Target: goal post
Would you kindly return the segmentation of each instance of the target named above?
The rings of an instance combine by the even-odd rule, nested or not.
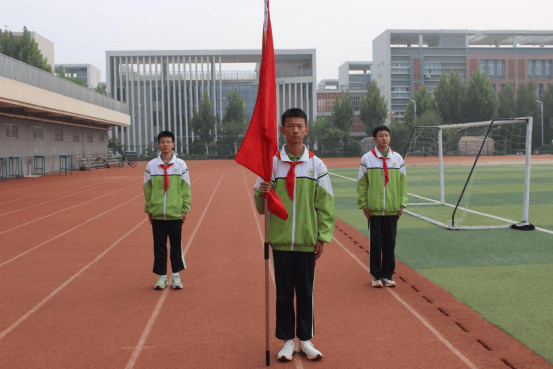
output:
[[[522,118],[502,118],[489,121],[435,126],[418,126],[413,128],[404,156],[408,169],[408,214],[448,229],[482,229],[501,228],[534,229],[528,221],[532,126],[532,116]]]

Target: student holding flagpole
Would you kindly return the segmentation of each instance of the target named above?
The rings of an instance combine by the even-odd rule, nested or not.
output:
[[[327,169],[323,162],[306,148],[303,142],[304,137],[309,131],[306,114],[300,109],[293,108],[286,111],[282,116],[280,131],[286,138],[286,143],[273,159],[273,174],[270,183],[259,177],[254,187],[256,204],[259,213],[263,214],[263,194],[269,193],[273,189],[282,201],[289,215],[287,220],[269,214],[268,240],[272,248],[276,287],[276,337],[284,341],[283,349],[278,353],[278,360],[283,361],[290,361],[295,350],[295,337],[299,338],[299,350],[310,360],[322,359],[322,354],[310,341],[314,334],[314,314],[313,297],[316,260],[322,256],[325,243],[331,242],[333,235],[335,214],[333,193]],[[297,300],[294,308],[294,294]]]

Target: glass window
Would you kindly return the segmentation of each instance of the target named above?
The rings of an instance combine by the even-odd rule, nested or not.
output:
[[[6,137],[9,138],[17,138],[17,126],[14,124],[6,124]]]
[[[527,72],[528,76],[531,76],[532,74],[532,62],[530,59],[528,62],[528,67]]]
[[[42,127],[37,126],[33,126],[33,139],[40,140],[44,139],[43,138],[43,134]]]
[[[497,75],[499,76],[503,76],[504,74],[504,61],[502,60],[498,60],[497,63]]]
[[[551,69],[550,71],[551,61],[545,61],[545,72],[544,74],[549,76],[550,74],[551,76]]]
[[[480,60],[480,72],[485,73],[485,60]]]
[[[542,61],[535,61],[535,75],[540,76],[542,75]]]
[[[63,130],[61,129],[56,129],[55,132],[55,141],[63,141]]]
[[[494,74],[494,62],[493,60],[489,60],[488,63],[488,74],[489,76],[493,76]]]
[[[73,131],[73,142],[79,142],[79,132],[77,131]]]

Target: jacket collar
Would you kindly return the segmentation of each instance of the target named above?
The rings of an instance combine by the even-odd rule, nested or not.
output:
[[[377,147],[376,146],[373,150],[372,149],[373,153],[377,158],[384,157],[388,158],[388,159],[392,158],[393,150],[390,148],[388,148],[388,151],[386,155],[381,155],[381,154]]]
[[[161,157],[161,153],[157,158],[155,164],[156,166],[160,166],[160,165],[164,164],[164,163]],[[175,163],[176,161],[176,156],[173,152],[172,157],[169,163]]]
[[[286,151],[285,145],[283,145],[280,152],[280,159],[283,161],[290,162],[292,161],[288,155]],[[310,157],[310,153],[307,149],[305,145],[303,145],[304,149],[302,155],[298,161],[302,162],[306,162],[308,161]]]

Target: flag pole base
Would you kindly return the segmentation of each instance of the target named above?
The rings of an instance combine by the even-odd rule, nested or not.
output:
[[[266,366],[270,366],[270,352],[268,349],[266,352]]]

